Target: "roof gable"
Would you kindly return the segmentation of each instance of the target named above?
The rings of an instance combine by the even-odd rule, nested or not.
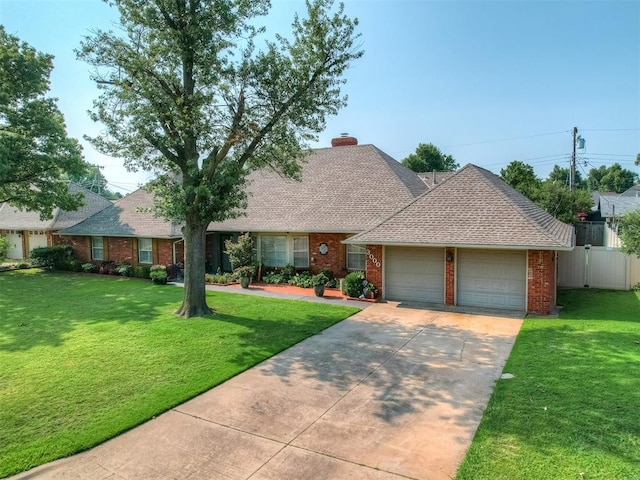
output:
[[[632,211],[640,207],[640,196],[626,196],[615,194],[600,194],[598,208],[602,217],[607,218],[622,215]]]
[[[537,248],[554,249],[571,248],[573,240],[573,227],[559,221],[487,170],[469,164],[441,183],[375,227],[348,240],[347,243],[468,246],[502,247],[507,248]]]
[[[248,191],[248,205],[244,216],[238,218],[210,224],[209,229],[218,231],[329,232],[359,232],[373,226],[428,189],[417,175],[371,144],[318,149],[311,151],[301,164],[301,181],[284,178],[276,173],[265,169],[253,172],[249,177]]]

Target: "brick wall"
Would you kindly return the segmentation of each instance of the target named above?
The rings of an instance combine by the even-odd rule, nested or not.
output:
[[[158,239],[154,240],[153,249],[153,253],[154,263],[164,265],[169,265],[174,263],[173,258],[173,244],[175,240],[167,239]],[[182,242],[177,243],[175,248],[176,252],[176,261],[182,263],[184,262],[184,243]]]
[[[452,260],[451,262],[445,261],[445,305],[455,305],[455,272],[456,252],[455,248],[447,247],[445,253],[445,259],[449,256],[451,256]]]
[[[367,245],[366,272],[365,272],[367,280],[375,285],[378,289],[378,296],[382,298],[383,293],[382,288],[382,271],[383,267],[382,246],[378,245]]]
[[[331,269],[336,277],[340,278],[345,276],[348,272],[346,269],[346,246],[340,242],[348,237],[348,235],[342,234],[309,233],[309,242],[310,272],[315,274],[326,268]],[[319,251],[319,246],[324,243],[328,248],[327,253],[323,255]]]
[[[552,313],[556,306],[556,265],[555,261],[556,251],[536,250],[529,250],[527,258],[527,312],[542,314],[546,315]]]
[[[67,236],[53,235],[52,240],[54,245],[66,244],[72,246],[74,251],[74,257],[82,263],[91,262],[91,242],[90,237],[82,236]]]

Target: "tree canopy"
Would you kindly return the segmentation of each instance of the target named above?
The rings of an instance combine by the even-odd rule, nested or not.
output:
[[[553,168],[546,179],[556,183],[563,185],[569,186],[570,173],[570,169],[567,167],[561,167],[555,164]],[[576,188],[583,189],[587,189],[587,184],[580,171],[576,169],[575,174],[574,184]]]
[[[587,179],[587,183],[589,190],[596,191],[621,193],[635,185],[638,179],[638,174],[627,169],[622,168],[619,163],[615,163],[609,167],[603,166],[590,169]]]
[[[241,215],[246,203],[244,184],[249,171],[263,167],[272,168],[286,176],[295,177],[299,172],[299,162],[309,142],[324,130],[326,117],[337,113],[348,100],[341,92],[344,74],[351,62],[364,54],[357,45],[356,20],[346,17],[342,3],[334,10],[331,0],[308,0],[306,17],[294,16],[291,37],[277,35],[259,48],[265,29],[256,28],[257,17],[268,13],[269,0],[112,0],[120,14],[121,33],[97,31],[83,40],[78,56],[95,67],[93,77],[102,91],[93,108],[93,119],[105,125],[105,134],[91,140],[102,153],[123,158],[127,167],[154,170],[160,174],[150,187],[158,200],[158,214],[182,224],[185,243],[185,295],[178,314],[185,317],[206,315],[212,311],[206,303],[204,277],[205,233],[210,222]]]
[[[619,236],[622,244],[621,249],[624,253],[630,254],[634,254],[640,257],[640,208],[627,213],[619,218]]]
[[[589,192],[583,188],[576,188],[571,191],[565,181],[568,176],[568,168],[565,173],[562,168],[556,165],[547,179],[542,180],[537,177],[532,166],[519,161],[513,161],[506,168],[501,170],[501,178],[506,182],[546,211],[561,221],[571,224],[578,222],[577,214],[581,212],[588,212],[594,203]]]
[[[85,162],[86,172],[81,175],[71,175],[69,178],[72,182],[76,183],[93,192],[109,200],[116,200],[122,198],[122,194],[118,192],[114,192],[107,188],[108,182],[106,178],[99,169],[102,167]]]
[[[440,149],[431,143],[425,144],[420,143],[414,152],[401,161],[402,164],[413,171],[419,173],[437,171],[454,171],[458,169],[459,165],[452,156],[443,154]]]
[[[82,195],[69,193],[67,175],[82,175],[85,167],[78,142],[67,137],[63,116],[56,106],[55,99],[45,97],[49,89],[49,78],[53,67],[52,56],[38,52],[26,43],[11,35],[0,24],[0,201],[31,211],[39,211],[42,219],[51,218],[53,208],[58,207],[68,210],[74,210],[82,204]]]

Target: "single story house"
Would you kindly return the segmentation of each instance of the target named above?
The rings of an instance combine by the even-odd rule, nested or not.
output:
[[[440,304],[522,310],[543,314],[550,314],[556,308],[556,260],[558,251],[574,249],[574,228],[557,220],[489,171],[469,164],[428,192],[372,228],[344,241],[349,245],[360,245],[368,250],[366,275],[382,285],[385,298],[392,300],[430,302]]]
[[[28,211],[13,206],[7,203],[0,204],[0,235],[7,238],[9,245],[8,258],[19,260],[26,259],[34,248],[50,246],[55,243],[54,234],[61,230],[72,226],[100,211],[111,206],[111,202],[81,186],[70,182],[69,193],[82,193],[84,204],[75,211],[68,211],[57,208],[53,210],[51,220],[40,220],[40,212]]]
[[[154,196],[143,189],[138,189],[85,220],[59,232],[55,243],[73,245],[76,259],[82,262],[91,262],[99,265],[104,262],[112,261],[116,263],[125,262],[133,265],[172,264],[182,262],[184,249],[180,226],[153,216]]]
[[[603,246],[613,248],[618,248],[622,245],[618,234],[619,226],[618,218],[625,214],[640,208],[640,196],[634,196],[633,187],[622,194],[613,193],[607,194],[601,193],[598,198],[598,202],[595,207],[600,218],[605,221]]]
[[[224,241],[248,231],[254,239],[255,257],[266,269],[293,265],[299,269],[314,272],[329,268],[340,278],[351,271],[365,271],[368,279],[378,287],[383,299],[511,309],[548,314],[556,307],[556,260],[558,251],[574,249],[574,228],[560,222],[513,189],[492,173],[470,164],[453,174],[427,179],[428,183],[373,145],[358,145],[356,138],[345,136],[333,140],[332,147],[313,150],[302,162],[300,181],[285,178],[267,169],[251,172],[247,189],[248,203],[245,216],[209,224],[205,262],[209,271],[230,270],[231,266],[224,252]],[[138,190],[84,221],[59,233],[62,241],[73,244],[80,261],[125,261],[129,263],[176,263],[182,259],[182,239],[179,226],[154,217],[150,211],[154,197],[143,190]]]

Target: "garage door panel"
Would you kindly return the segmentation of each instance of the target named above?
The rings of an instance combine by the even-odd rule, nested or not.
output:
[[[526,251],[498,251],[466,250],[462,249],[458,251],[457,282],[457,304],[464,306],[476,306],[493,308],[525,310],[526,305]]]
[[[20,234],[14,233],[7,233],[6,236],[9,246],[7,257],[11,259],[15,259],[22,260],[23,258],[22,238]]]
[[[444,253],[442,249],[387,247],[385,254],[385,297],[390,300],[405,301],[430,302],[444,303]]]

